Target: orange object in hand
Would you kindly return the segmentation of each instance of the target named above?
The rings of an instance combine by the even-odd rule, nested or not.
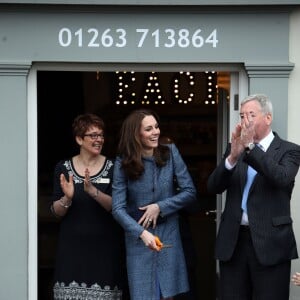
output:
[[[156,246],[158,247],[158,251],[159,251],[163,248],[169,248],[173,246],[171,244],[167,245],[161,242],[158,236],[155,236],[155,238]]]
[[[157,246],[158,247],[158,251],[159,251],[163,248],[163,244],[160,240],[158,236],[155,236],[156,247]]]

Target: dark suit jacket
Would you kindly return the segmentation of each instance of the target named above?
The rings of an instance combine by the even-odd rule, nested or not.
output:
[[[241,206],[241,202],[243,190],[246,180],[247,166],[250,165],[258,172],[250,189],[247,205],[249,224],[254,247],[259,261],[264,265],[273,265],[293,259],[298,258],[297,248],[294,234],[292,226],[292,221],[290,209],[290,201],[295,179],[300,163],[300,146],[283,140],[275,133],[275,137],[266,153],[257,146],[248,154],[243,154],[234,169],[230,171],[225,168],[225,159],[228,155],[230,151],[230,143],[223,159],[210,176],[208,180],[208,191],[219,194],[227,190],[225,208],[222,214],[221,221],[216,242],[216,258],[222,261],[228,261],[232,257],[238,238],[242,213]]]

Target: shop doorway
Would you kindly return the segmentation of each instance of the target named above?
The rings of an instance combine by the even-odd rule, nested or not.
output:
[[[52,280],[59,221],[51,215],[48,204],[51,198],[53,169],[58,160],[70,157],[75,154],[77,149],[72,137],[71,124],[74,117],[84,112],[98,113],[104,120],[107,126],[107,138],[103,153],[109,157],[115,157],[118,138],[118,131],[123,120],[130,111],[138,107],[145,106],[156,111],[161,117],[161,132],[175,142],[188,166],[198,192],[198,201],[196,205],[181,212],[182,236],[189,270],[191,289],[191,294],[180,299],[195,300],[199,299],[214,300],[217,296],[217,287],[216,264],[214,257],[214,244],[216,232],[216,197],[207,193],[206,180],[216,164],[218,156],[218,142],[224,138],[219,131],[226,132],[228,124],[221,120],[228,111],[230,84],[230,72],[135,72],[120,71],[116,72],[37,71],[38,150],[38,300],[52,299]]]

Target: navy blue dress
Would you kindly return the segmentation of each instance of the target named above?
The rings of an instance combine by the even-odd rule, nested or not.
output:
[[[72,204],[67,213],[61,220],[56,261],[54,284],[54,299],[74,299],[78,300],[85,299],[112,299],[117,300],[121,299],[124,277],[124,265],[122,255],[124,255],[123,238],[122,229],[113,218],[111,213],[108,212],[83,190],[83,177],[76,173],[71,159],[65,161],[61,161],[56,165],[54,177],[54,193],[53,201],[59,199],[63,194],[60,185],[59,175],[63,172],[67,179],[69,174],[73,175],[75,191]],[[103,167],[97,175],[91,177],[91,181],[98,189],[107,194],[111,194],[111,190],[113,170],[113,161],[106,159]]]

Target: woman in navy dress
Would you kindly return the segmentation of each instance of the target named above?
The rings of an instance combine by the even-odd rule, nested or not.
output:
[[[53,213],[61,219],[54,282],[54,299],[67,300],[95,299],[118,300],[122,299],[122,288],[125,281],[124,270],[122,262],[123,249],[122,245],[123,239],[122,229],[112,216],[111,211],[111,191],[113,171],[113,162],[101,154],[104,141],[104,123],[98,116],[91,114],[77,116],[73,124],[73,131],[75,139],[80,149],[79,154],[69,159],[63,160],[56,165],[54,177],[54,196],[51,208]]]
[[[190,175],[184,162],[178,150],[174,144],[163,145],[159,143],[160,131],[158,118],[155,113],[147,110],[136,110],[129,115],[122,125],[117,157],[115,163],[112,195],[113,199],[113,215],[125,230],[128,280],[131,300],[149,300],[170,299],[174,296],[188,291],[189,287],[185,260],[179,231],[178,216],[177,212],[185,206],[190,204],[196,197],[196,191]],[[160,249],[157,244],[156,235],[168,247]]]

